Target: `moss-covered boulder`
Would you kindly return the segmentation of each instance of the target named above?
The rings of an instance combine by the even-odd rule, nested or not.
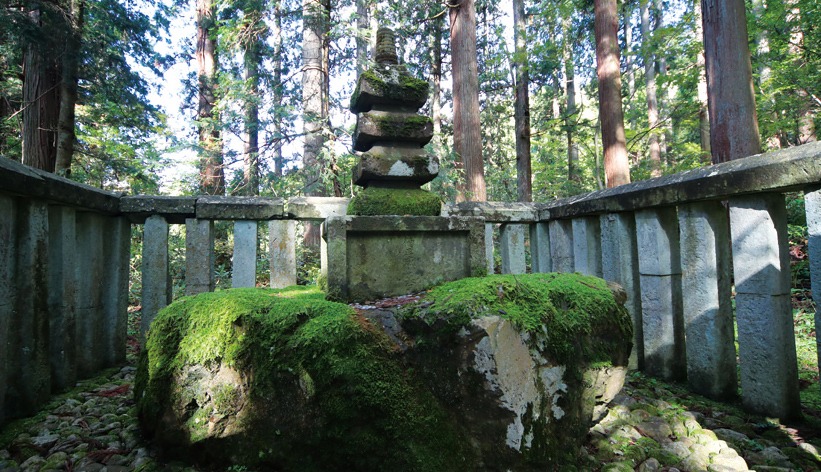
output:
[[[167,454],[196,459],[215,467],[232,463],[258,470],[349,470],[370,471],[543,470],[563,458],[571,459],[597,412],[621,387],[623,366],[630,351],[630,318],[602,280],[576,275],[537,274],[532,276],[498,276],[454,282],[436,288],[415,306],[389,310],[360,310],[323,300],[320,292],[303,289],[238,289],[183,298],[162,311],[152,324],[138,370],[135,394],[141,423]]]

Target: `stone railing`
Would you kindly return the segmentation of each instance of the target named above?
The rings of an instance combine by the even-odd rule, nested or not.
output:
[[[797,370],[793,332],[784,192],[804,191],[810,232],[810,260],[814,286],[818,283],[821,242],[815,239],[821,232],[821,144],[813,144],[543,204],[503,203],[466,203],[444,206],[443,215],[484,217],[487,242],[498,225],[502,273],[577,271],[622,283],[628,295],[627,306],[633,316],[636,336],[634,365],[664,379],[688,379],[692,390],[720,399],[737,395],[738,383],[733,327],[732,289],[734,280],[741,381],[744,404],[750,409],[781,418],[798,414]],[[0,158],[0,260],[9,261],[0,267],[0,346],[8,346],[7,356],[0,358],[0,411],[8,417],[31,414],[51,393],[124,358],[126,336],[130,224],[144,225],[142,298],[143,334],[156,313],[170,301],[168,224],[186,224],[186,295],[214,289],[213,220],[234,220],[233,287],[255,286],[258,223],[268,223],[271,286],[282,287],[296,283],[295,222],[320,220],[345,214],[348,200],[328,198],[174,197],[127,196],[88,187]],[[487,245],[488,273],[493,273],[493,243]]]
[[[532,272],[581,272],[621,283],[628,294],[627,307],[633,316],[635,332],[634,364],[656,377],[688,381],[692,390],[720,400],[737,396],[739,375],[746,409],[782,418],[799,415],[798,377],[790,289],[790,265],[784,192],[804,191],[809,232],[809,255],[813,293],[821,292],[821,142],[717,165],[542,204],[464,203],[445,207],[442,214],[485,217],[488,231],[498,222],[502,272],[522,273],[527,269],[525,235],[529,232]],[[738,362],[737,366],[733,320],[733,287],[738,335]]]

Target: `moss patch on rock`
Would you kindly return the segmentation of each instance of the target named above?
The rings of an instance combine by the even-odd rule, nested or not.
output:
[[[282,290],[260,289],[236,289],[182,298],[162,311],[153,322],[137,372],[135,398],[143,426],[166,445],[167,452],[217,464],[235,464],[277,470],[402,470],[437,471],[474,469],[472,460],[464,454],[463,440],[445,420],[445,414],[404,363],[387,336],[346,305],[326,301],[317,289],[290,288]],[[216,382],[228,372],[233,373],[232,382]],[[204,386],[203,378],[216,379]]]
[[[578,346],[578,340],[584,335],[589,335],[593,326],[613,325],[621,336],[632,339],[632,324],[625,308],[617,302],[616,297],[603,279],[574,273],[551,273],[545,274],[511,275],[496,275],[478,278],[469,278],[447,283],[433,289],[427,294],[422,308],[412,309],[404,316],[425,316],[429,324],[434,323],[436,318],[444,319],[449,329],[455,330],[481,316],[496,315],[509,320],[521,329],[528,332],[544,331],[548,337],[554,359],[560,364],[573,363],[580,347],[587,362],[593,364],[610,362],[613,353],[595,346]]]
[[[364,189],[351,200],[346,214],[356,216],[403,215],[416,216],[439,216],[441,212],[441,199],[436,194],[420,189],[398,189],[374,187],[369,187]]]

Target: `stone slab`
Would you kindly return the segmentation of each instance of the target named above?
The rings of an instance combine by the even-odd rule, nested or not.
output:
[[[821,187],[814,186],[805,190],[804,196],[805,202],[805,208],[808,231],[808,254],[810,266],[811,284],[811,292],[816,303],[821,302]],[[819,364],[821,366],[821,336],[816,336],[816,342]],[[821,327],[821,310],[816,310],[814,322],[816,327]]]
[[[125,196],[120,199],[120,210],[132,223],[143,224],[150,215],[162,216],[167,223],[178,224],[184,224],[186,218],[192,218],[196,217],[196,205],[197,197],[155,196]]]
[[[185,295],[189,296],[213,291],[215,286],[214,275],[214,241],[215,237],[213,220],[189,218],[186,222],[186,252]]]
[[[330,297],[350,301],[362,301],[417,292],[439,282],[484,274],[486,265],[484,220],[477,218],[411,217],[386,216],[382,217],[331,217],[325,223],[323,236],[328,246],[328,292]]]
[[[526,257],[526,244],[525,237],[527,226],[522,224],[502,224],[500,227],[500,245],[502,272],[504,274],[523,274],[527,272]]]
[[[123,194],[119,192],[111,192],[64,178],[51,173],[32,168],[8,158],[0,158],[0,191],[7,193],[85,209],[108,214],[119,214],[119,199]]]
[[[729,200],[729,211],[732,235],[734,278],[736,293],[779,295],[790,293],[790,267],[785,200],[782,194],[760,194],[746,197],[738,197]]]
[[[736,314],[738,326],[739,359],[743,406],[750,411],[763,415],[785,419],[800,417],[800,402],[798,386],[797,364],[791,301],[789,294],[775,296],[738,293],[736,297]]]
[[[356,126],[352,138],[354,151],[366,152],[378,143],[398,143],[417,146],[421,148],[431,140],[433,135],[433,125],[430,117],[406,112],[387,112],[374,110],[369,112],[358,114]]]
[[[105,332],[102,344],[105,350],[104,362],[106,367],[121,365],[125,362],[127,345],[128,329],[128,308],[131,244],[131,225],[125,217],[108,217],[105,228],[106,236],[104,270],[107,279],[104,285],[105,295],[103,308],[105,323],[104,328]]]
[[[680,206],[678,210],[681,241],[682,280],[683,303],[686,337],[688,383],[692,391],[719,400],[726,400],[736,396],[738,387],[731,293],[729,224],[726,207],[719,202],[699,202]]]
[[[79,378],[88,378],[104,367],[104,349],[101,345],[103,341],[105,320],[103,313],[104,300],[107,294],[104,288],[108,282],[108,275],[104,271],[106,256],[105,246],[109,236],[105,230],[105,218],[99,214],[88,212],[78,212],[76,220],[76,241],[78,269],[76,316],[77,333],[76,340],[78,371]]]
[[[548,223],[544,222],[529,224],[531,257],[531,262],[532,272],[539,273],[547,273],[552,272],[552,261],[550,255],[550,240]]]
[[[283,217],[284,212],[284,202],[283,198],[265,197],[227,196],[199,196],[196,200],[196,218],[203,219],[226,220],[266,220]]]
[[[257,236],[257,221],[234,221],[232,272],[232,288],[251,287],[256,287]]]
[[[450,216],[483,217],[487,222],[500,223],[532,223],[538,221],[538,208],[536,204],[515,202],[462,202],[460,203],[443,205],[442,216]]]
[[[600,216],[602,253],[602,277],[606,280],[613,281],[621,285],[627,295],[625,306],[630,314],[633,322],[634,336],[634,344],[629,363],[630,369],[642,369],[644,364],[644,350],[640,282],[635,218],[632,212],[604,214]]]
[[[575,271],[579,272],[585,275],[589,275],[598,277],[602,277],[601,227],[599,217],[580,217],[572,220],[573,242],[573,254]]]
[[[296,261],[296,222],[293,220],[273,220],[269,222],[269,234],[270,288],[283,288],[297,284]],[[323,239],[322,243],[325,244]]]
[[[573,250],[573,237],[572,224],[571,220],[553,220],[548,223],[550,234],[550,252],[553,265],[553,271],[557,272],[570,273],[575,271],[575,266]]]
[[[33,415],[50,396],[49,327],[48,298],[47,294],[49,278],[48,271],[48,206],[44,200],[18,199],[16,206],[16,238],[13,282],[14,302],[13,315],[9,321],[6,358],[8,366],[5,403],[6,418]]]
[[[172,297],[172,282],[169,270],[168,241],[168,224],[164,216],[154,215],[147,218],[144,225],[142,269],[142,292],[141,301],[142,305],[141,336],[141,342],[145,342],[145,337],[151,323],[161,309],[170,304]]]
[[[313,221],[321,221],[329,217],[338,216],[345,216],[350,199],[349,198],[327,197],[296,197],[288,200],[285,209],[285,218]]]
[[[668,380],[683,380],[686,376],[686,361],[685,334],[682,307],[681,274],[662,276],[641,274],[640,278],[644,354],[644,370],[651,375]]]
[[[640,257],[640,270],[642,275],[668,275],[681,273],[680,242],[678,219],[675,207],[659,208],[639,211],[635,213],[638,253],[647,257]]]
[[[9,342],[9,329],[14,310],[16,291],[14,285],[14,263],[0,264],[0,355],[0,395],[0,426],[5,423],[5,401],[8,373],[11,367],[7,353]],[[15,199],[6,195],[0,194],[0,261],[14,261],[16,257],[16,208]]]
[[[424,149],[416,147],[394,147],[374,146],[367,152],[360,155],[359,160],[353,171],[353,181],[355,185],[365,186],[372,181],[391,181],[412,182],[419,185],[432,181],[439,173],[439,162],[437,158],[429,153]]]
[[[49,322],[50,354],[51,384],[52,391],[60,391],[75,384],[77,379],[76,313],[77,287],[77,277],[76,214],[74,208],[63,206],[49,206],[49,288],[48,292],[50,317]]]

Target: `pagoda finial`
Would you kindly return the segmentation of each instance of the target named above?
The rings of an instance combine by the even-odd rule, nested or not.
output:
[[[398,58],[395,45],[395,34],[392,29],[385,27],[380,27],[377,31],[377,38],[375,52],[375,62],[378,64],[398,65]]]

